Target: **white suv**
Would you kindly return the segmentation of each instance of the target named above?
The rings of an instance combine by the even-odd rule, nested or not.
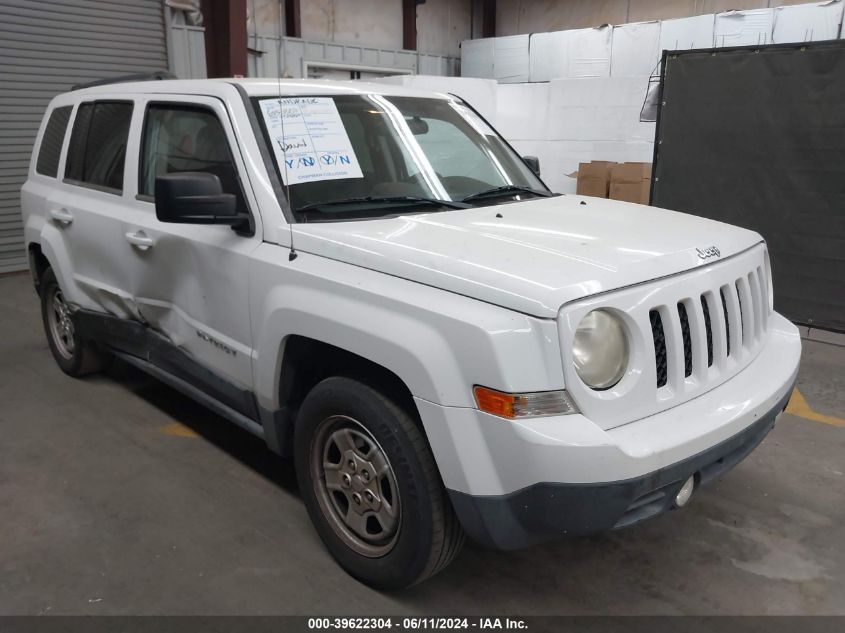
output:
[[[266,441],[271,450],[294,458],[303,499],[320,536],[339,563],[354,577],[381,589],[408,586],[444,568],[458,553],[465,534],[484,544],[509,550],[549,538],[625,527],[686,503],[695,488],[730,469],[758,445],[788,401],[800,361],[798,329],[772,310],[771,277],[765,242],[752,231],[656,208],[550,192],[538,177],[536,160],[524,160],[468,105],[454,96],[362,83],[233,79],[118,83],[80,89],[55,97],[46,112],[22,196],[26,241],[50,347],[60,368],[74,377],[96,370],[114,355],[171,385]]]

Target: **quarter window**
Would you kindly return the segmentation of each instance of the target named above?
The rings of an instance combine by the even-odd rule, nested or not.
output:
[[[133,105],[126,102],[107,102],[82,103],[78,109],[72,132],[65,175],[67,179],[117,192],[122,192],[125,156]]]
[[[36,164],[36,173],[55,178],[57,175],[62,146],[73,106],[63,106],[53,110],[47,123],[40,147]]]
[[[156,177],[166,174],[184,172],[200,172],[211,173],[219,178],[224,193],[234,194],[237,199],[237,212],[248,214],[236,169],[225,132],[216,114],[202,107],[167,104],[153,104],[148,107],[144,128],[139,180],[139,194],[147,196],[154,196]]]

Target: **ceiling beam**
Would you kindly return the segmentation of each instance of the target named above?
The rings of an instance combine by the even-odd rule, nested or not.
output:
[[[289,37],[302,38],[302,26],[300,0],[285,0],[285,35]]]
[[[209,78],[220,77],[245,76],[247,72],[247,59],[246,0],[201,0],[201,6],[205,31],[205,41],[207,74]]]
[[[403,49],[410,50],[417,50],[417,45],[416,12],[417,0],[402,0],[402,15]]]
[[[496,0],[483,0],[482,9],[482,38],[495,37],[496,33]]]

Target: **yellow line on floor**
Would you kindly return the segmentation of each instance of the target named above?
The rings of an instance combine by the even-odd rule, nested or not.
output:
[[[792,395],[785,412],[802,418],[808,420],[822,423],[834,426],[845,427],[845,419],[819,413],[812,409],[798,389],[796,388]]]
[[[196,438],[200,435],[188,427],[178,422],[175,422],[161,427],[160,426],[159,431],[167,435],[189,438]]]

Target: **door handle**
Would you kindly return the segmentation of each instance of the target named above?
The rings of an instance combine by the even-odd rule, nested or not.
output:
[[[50,217],[56,222],[62,225],[66,226],[72,223],[73,219],[73,215],[65,208],[59,208],[57,209],[50,209],[49,212]]]
[[[147,236],[145,232],[141,230],[134,232],[125,233],[126,240],[131,244],[141,250],[146,250],[150,248],[154,245],[154,241],[152,237]]]

